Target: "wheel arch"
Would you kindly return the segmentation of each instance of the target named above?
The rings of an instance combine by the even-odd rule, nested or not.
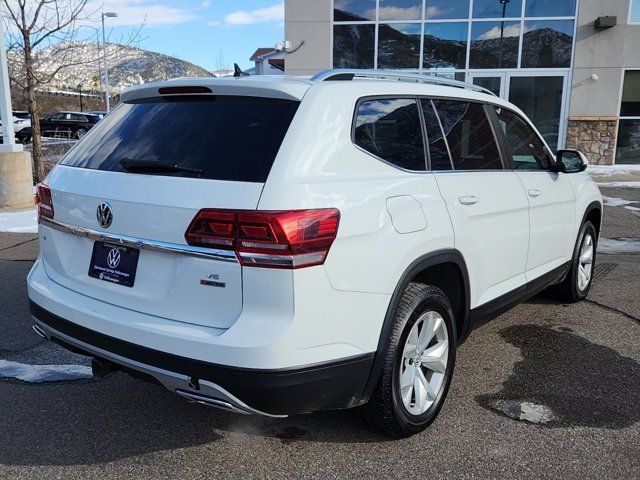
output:
[[[601,229],[603,214],[603,207],[601,202],[597,201],[593,201],[587,206],[583,215],[582,220],[578,227],[579,230],[584,223],[588,220],[592,222],[596,230],[597,235],[599,236]]]
[[[458,345],[466,338],[469,332],[470,293],[468,271],[463,256],[457,249],[443,249],[425,255],[417,259],[409,265],[400,278],[394,290],[386,312],[377,347],[372,368],[363,396],[363,403],[369,399],[378,382],[384,362],[384,349],[392,328],[395,312],[402,296],[410,282],[415,281],[436,286],[445,292],[452,303],[456,317],[456,331]]]

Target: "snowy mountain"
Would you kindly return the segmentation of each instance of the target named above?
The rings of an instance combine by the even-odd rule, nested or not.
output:
[[[205,69],[191,63],[170,56],[133,47],[114,44],[108,44],[109,85],[113,93],[119,93],[132,86],[153,81],[189,76],[198,77],[208,77],[213,75]],[[55,47],[48,47],[37,51],[34,57],[34,66],[40,77],[52,75],[62,62],[69,65],[55,74],[53,79],[44,89],[58,89],[68,87],[75,88],[79,85],[88,90],[93,86],[92,77],[99,76],[104,82],[103,50],[94,43],[83,43],[77,42],[65,48]],[[11,56],[11,63],[20,62],[20,56],[17,52]]]

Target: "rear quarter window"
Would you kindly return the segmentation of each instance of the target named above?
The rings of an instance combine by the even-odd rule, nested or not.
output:
[[[265,182],[284,137],[299,105],[299,101],[256,97],[222,96],[174,97],[156,98],[121,104],[95,126],[85,138],[60,162],[64,165],[106,171],[131,172],[131,165],[147,165],[146,172],[139,168],[134,172],[232,181]]]

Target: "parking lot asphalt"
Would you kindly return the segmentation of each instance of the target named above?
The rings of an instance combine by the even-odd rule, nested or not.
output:
[[[35,384],[10,378],[0,379],[0,479],[55,478],[347,478],[370,477],[399,478],[640,478],[640,250],[620,248],[628,253],[598,254],[596,276],[588,301],[572,305],[559,304],[541,294],[475,331],[459,349],[452,387],[440,416],[426,432],[407,439],[393,441],[367,428],[356,411],[329,412],[292,417],[282,420],[234,415],[186,402],[169,392],[118,373],[103,379]],[[0,234],[0,359],[32,364],[87,364],[87,359],[69,354],[32,334],[24,280],[38,252],[36,235]],[[640,188],[602,188],[611,206],[606,207],[602,236],[628,246],[640,239]]]

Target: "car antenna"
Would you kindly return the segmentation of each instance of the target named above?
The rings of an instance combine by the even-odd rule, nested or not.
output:
[[[250,76],[250,74],[243,71],[242,70],[237,63],[234,63],[234,72],[233,76],[237,78],[238,77],[243,77]]]

